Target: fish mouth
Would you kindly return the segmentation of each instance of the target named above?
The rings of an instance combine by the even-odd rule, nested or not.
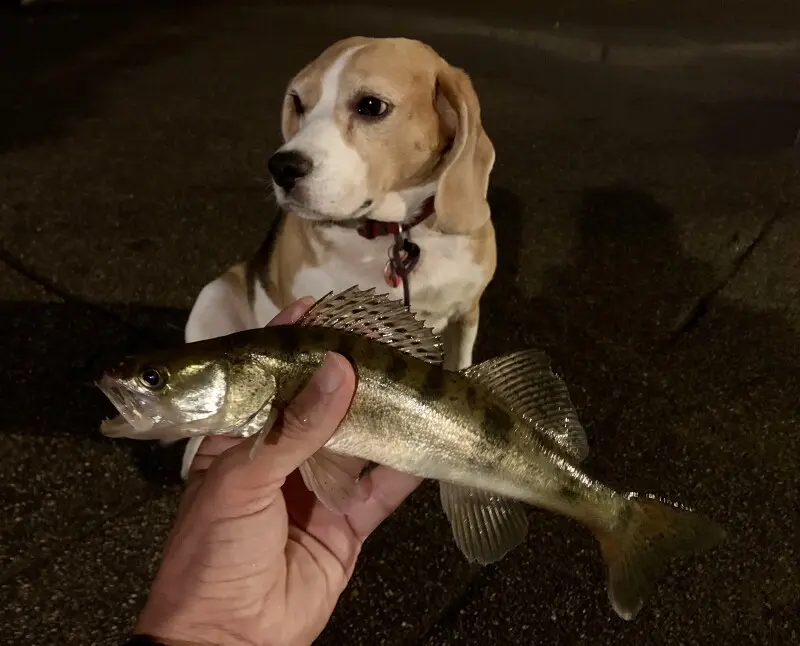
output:
[[[99,429],[104,436],[112,438],[126,438],[147,439],[151,435],[160,438],[171,424],[165,424],[159,415],[144,415],[142,411],[153,407],[153,402],[143,394],[134,392],[118,384],[117,380],[105,375],[94,383],[109,400],[119,413],[116,417],[102,421]]]

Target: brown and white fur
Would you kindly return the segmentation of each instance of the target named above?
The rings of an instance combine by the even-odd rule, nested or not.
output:
[[[295,151],[308,161],[305,173],[288,191],[275,182],[275,194],[283,214],[269,240],[252,260],[235,265],[201,290],[184,329],[187,343],[265,325],[278,311],[302,296],[318,297],[356,285],[403,299],[402,287],[392,289],[383,278],[392,238],[384,236],[369,241],[341,223],[363,217],[397,223],[412,218],[428,198],[434,197],[434,214],[411,230],[410,237],[421,249],[420,261],[409,277],[411,309],[443,338],[447,368],[460,369],[470,365],[478,328],[480,299],[496,268],[496,243],[487,197],[489,176],[496,158],[493,146],[482,126],[478,98],[467,73],[450,65],[429,46],[414,40],[353,37],[335,43],[292,78],[284,99],[281,124],[284,143],[275,154]],[[185,450],[183,472],[187,471],[200,442],[192,440]],[[365,99],[373,107],[386,108],[379,117],[358,112]]]

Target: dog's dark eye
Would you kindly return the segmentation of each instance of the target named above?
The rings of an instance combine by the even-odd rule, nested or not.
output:
[[[305,112],[305,108],[300,98],[297,94],[293,93],[290,95],[292,100],[295,113],[299,116]]]
[[[147,387],[151,389],[158,389],[166,384],[166,376],[155,368],[149,367],[142,370],[139,377],[142,383]]]
[[[368,96],[370,95],[361,97],[356,106],[356,110],[360,116],[371,118],[379,118],[384,116],[388,113],[389,107],[388,103],[374,96]]]

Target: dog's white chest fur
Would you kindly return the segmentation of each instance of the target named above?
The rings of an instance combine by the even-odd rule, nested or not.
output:
[[[411,231],[411,238],[421,249],[420,261],[409,276],[411,309],[439,334],[449,319],[455,318],[478,297],[485,281],[484,270],[472,260],[469,240],[466,236],[444,235],[421,228]],[[363,289],[375,288],[378,293],[387,294],[399,300],[403,298],[403,287],[393,288],[385,281],[384,273],[393,239],[390,235],[368,240],[360,237],[351,229],[332,227],[321,232],[324,242],[312,241],[316,252],[323,261],[319,266],[302,268],[296,275],[291,292],[297,296],[308,295],[319,298],[330,291],[339,292],[356,284]]]

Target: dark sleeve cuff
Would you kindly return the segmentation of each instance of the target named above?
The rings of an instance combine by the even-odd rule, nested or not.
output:
[[[164,643],[148,635],[134,635],[128,640],[124,642],[123,646],[166,646]]]

